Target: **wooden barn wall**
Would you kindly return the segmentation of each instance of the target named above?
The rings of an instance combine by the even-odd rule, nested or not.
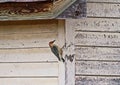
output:
[[[76,57],[76,85],[120,85],[120,0],[87,0],[87,19],[73,20],[72,25],[75,29],[75,43],[76,49],[75,47]]]
[[[48,42],[54,39],[55,39],[58,41],[60,37],[58,33],[59,33],[58,27],[59,25],[57,20],[37,20],[35,21],[12,21],[0,22],[0,85],[43,85],[58,85],[59,81],[58,79],[59,73],[59,66],[57,60],[57,59],[51,52],[49,47],[48,46]]]

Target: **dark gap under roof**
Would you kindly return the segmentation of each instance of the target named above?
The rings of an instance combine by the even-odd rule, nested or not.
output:
[[[40,2],[38,1],[42,2],[47,1],[52,2],[56,0],[0,0],[0,3],[11,2]]]

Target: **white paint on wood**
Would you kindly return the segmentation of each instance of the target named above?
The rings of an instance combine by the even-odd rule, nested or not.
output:
[[[59,77],[58,75],[59,81],[59,85],[65,85],[65,63],[64,63],[60,61],[59,64]]]
[[[58,45],[62,48],[65,43],[65,26],[64,28],[65,25],[64,20],[59,20],[58,23]],[[65,63],[64,63],[60,61],[59,63],[58,61],[59,65],[59,85],[65,85]],[[63,55],[62,54],[62,56],[63,56]]]
[[[1,38],[0,43],[0,48],[21,48],[36,47],[48,47],[48,42],[51,40],[58,39],[57,34],[58,33],[42,33],[38,34],[14,34],[4,35],[0,35],[0,40]]]
[[[112,19],[98,18],[85,18],[87,19],[83,19],[73,20],[73,23],[75,23],[75,30],[80,31],[106,31],[109,32],[107,31],[114,32],[120,32],[120,28],[119,30],[120,26],[120,19]]]
[[[100,3],[87,3],[87,16],[92,17],[120,17],[120,10],[119,12],[120,7],[119,4],[114,4]]]
[[[3,34],[35,34],[48,32],[49,33],[53,32],[57,32],[57,20],[48,20],[50,21],[46,20],[33,20],[31,21],[13,21],[9,22],[9,21],[4,22],[0,22],[0,35]]]
[[[27,76],[58,76],[58,63],[1,63],[0,66],[0,77],[7,77],[11,76],[9,77],[14,76],[16,77],[17,75],[17,77],[22,76],[20,77],[24,76],[22,77]]]
[[[109,77],[95,76],[77,76],[76,79],[76,85],[119,85],[120,83],[120,77]]]
[[[0,85],[9,85],[7,84],[12,85],[58,85],[58,79],[56,78],[0,78]]]
[[[64,50],[65,54],[64,52],[64,55],[66,59],[65,69],[66,69],[65,73],[66,77],[65,75],[66,78],[65,85],[75,85],[75,62],[74,53],[75,55],[74,50],[74,25],[72,25],[72,20],[70,19],[68,20],[66,20],[66,27],[65,25],[66,29],[66,43],[65,47],[66,47]]]
[[[50,48],[32,48],[30,49],[1,49],[0,52],[0,62],[46,62],[46,63],[50,61],[57,61],[57,59],[51,51]]]
[[[119,75],[120,73],[120,62],[111,62],[97,61],[76,61],[76,74],[89,75]]]
[[[108,33],[94,32],[76,32],[75,40],[75,44],[78,45],[85,45],[89,46],[87,45],[96,46],[116,46],[116,47],[120,46],[120,34],[118,33]]]
[[[65,41],[64,25],[64,21],[60,20],[37,20],[35,21],[13,21],[9,22],[9,21],[4,22],[0,22],[0,83],[1,85],[5,85],[9,83],[9,85],[42,85],[65,85],[65,64],[61,62],[57,62],[56,63],[57,59],[48,47],[49,40],[50,41],[55,39],[57,41],[56,43],[61,47],[64,45]]]

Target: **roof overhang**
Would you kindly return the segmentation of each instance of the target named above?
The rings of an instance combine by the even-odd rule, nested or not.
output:
[[[77,0],[1,0],[0,3],[0,20],[24,20],[28,19],[26,20],[39,19],[51,19],[55,18],[67,8]]]

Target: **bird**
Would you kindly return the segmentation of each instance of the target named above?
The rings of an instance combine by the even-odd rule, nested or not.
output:
[[[55,44],[53,43],[57,40],[54,40],[49,42],[49,47],[50,47],[53,54],[57,57],[59,61],[61,61],[65,62],[64,58],[62,56],[63,52],[62,48],[61,48]]]

